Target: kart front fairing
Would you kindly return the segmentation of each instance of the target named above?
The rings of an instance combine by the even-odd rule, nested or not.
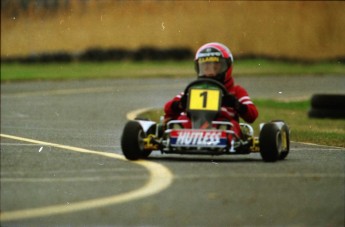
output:
[[[224,86],[216,81],[208,79],[203,79],[201,80],[197,80],[189,85],[185,90],[185,95],[187,95],[187,108],[186,110],[189,120],[173,120],[167,123],[167,129],[164,134],[167,139],[167,152],[174,153],[214,153],[235,152],[234,148],[235,142],[240,140],[240,136],[238,135],[232,130],[233,124],[228,121],[215,121],[216,117],[220,113],[223,96],[227,94],[227,91]],[[192,128],[187,128],[183,127],[188,124]]]

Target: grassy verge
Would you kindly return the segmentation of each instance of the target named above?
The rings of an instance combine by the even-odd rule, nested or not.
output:
[[[116,78],[124,78],[133,77],[137,78],[146,77],[182,77],[195,75],[193,61],[174,62],[166,61],[164,62],[120,62],[88,63],[40,64],[29,64],[1,63],[1,81],[39,80],[55,80],[78,79]],[[253,60],[239,60],[234,63],[234,75],[246,75],[321,75],[319,74],[345,75],[345,64],[334,62],[326,62],[315,64],[305,64],[276,61],[271,61],[263,59],[257,59]]]
[[[269,100],[254,100],[259,110],[260,115],[256,122],[252,125],[257,136],[259,129],[259,124],[263,122],[268,122],[272,120],[283,120],[287,123],[291,130],[291,140],[301,142],[306,142],[319,144],[332,146],[345,147],[344,134],[345,136],[345,120],[317,119],[308,118],[307,113],[309,109],[309,101],[289,102],[288,103],[284,102]],[[144,114],[144,117],[148,117],[154,120],[158,121],[159,117],[163,114],[162,110],[154,110]]]

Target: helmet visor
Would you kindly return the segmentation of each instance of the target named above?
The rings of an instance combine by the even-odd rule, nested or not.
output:
[[[198,76],[205,76],[210,77],[215,76],[222,73],[226,72],[226,71],[228,68],[228,66],[225,59],[221,57],[220,57],[210,56],[212,57],[199,58],[198,61],[199,72]]]

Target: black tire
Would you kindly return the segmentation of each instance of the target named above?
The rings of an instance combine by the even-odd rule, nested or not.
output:
[[[335,94],[317,94],[312,96],[311,103],[312,109],[328,109],[341,110],[345,110],[345,95]]]
[[[145,150],[144,147],[144,142],[143,140],[146,136],[141,125],[138,122],[134,121],[130,121],[125,125],[121,139],[121,145],[122,151],[125,157],[130,160],[146,159],[150,154],[152,150]]]
[[[274,162],[278,160],[279,158],[280,153],[280,149],[282,142],[281,134],[279,129],[277,125],[273,123],[268,123],[263,126],[263,127],[260,132],[259,138],[260,152],[262,159],[266,162]]]
[[[289,154],[290,146],[290,131],[287,125],[285,124],[284,124],[281,130],[282,142],[282,149],[279,155],[279,159],[282,160],[284,160],[287,156]]]
[[[314,109],[316,108],[309,110],[308,115],[311,118],[323,118],[340,119],[345,119],[345,110],[339,109]]]

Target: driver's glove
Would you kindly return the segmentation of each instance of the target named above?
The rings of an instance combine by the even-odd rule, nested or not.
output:
[[[227,94],[229,95],[225,95],[222,100],[222,105],[229,107],[231,107],[238,111],[239,114],[243,114],[247,112],[247,106],[239,102],[237,98],[233,95],[231,94]]]
[[[185,110],[187,105],[187,97],[186,95],[182,95],[181,99],[178,101],[173,102],[171,107],[173,111],[177,112],[181,112]]]

